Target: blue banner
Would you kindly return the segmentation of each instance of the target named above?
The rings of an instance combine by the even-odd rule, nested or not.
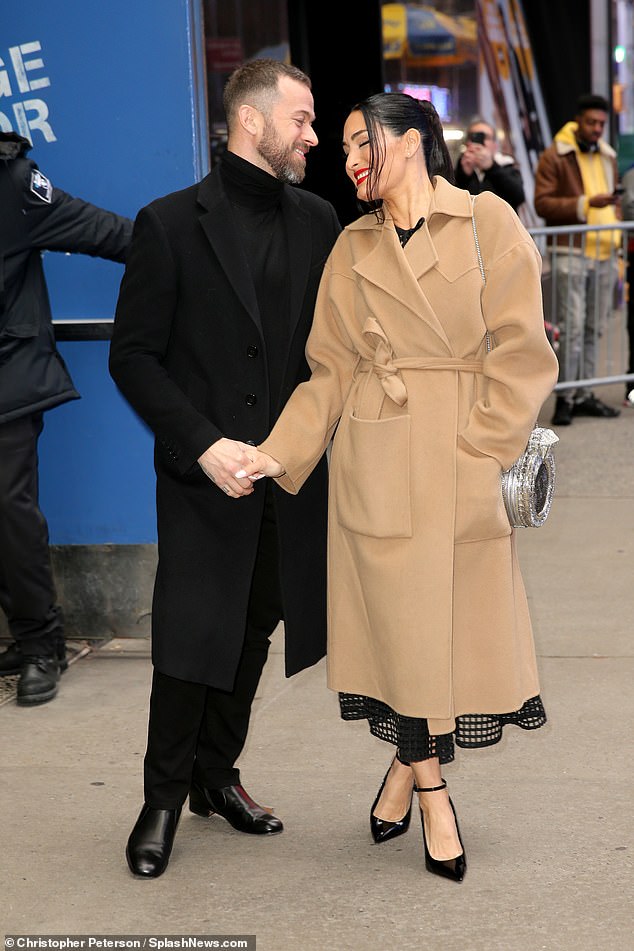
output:
[[[111,0],[107,3],[87,3],[83,0],[32,0],[28,3],[3,3],[0,15],[0,130],[15,130],[33,141],[31,156],[54,185],[73,195],[130,218],[155,197],[191,184],[207,172],[208,150],[201,4],[193,0]],[[117,393],[107,373],[107,345],[88,341],[60,347],[83,399],[47,414],[41,445],[41,495],[54,543],[146,542],[155,539],[150,437]],[[45,253],[45,267],[55,320],[112,320],[123,266],[86,256]],[[143,452],[135,451],[141,440]]]

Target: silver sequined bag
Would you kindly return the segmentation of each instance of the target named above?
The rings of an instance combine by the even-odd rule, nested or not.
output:
[[[502,494],[506,510],[510,523],[513,527],[540,527],[545,521],[550,511],[555,485],[555,460],[552,446],[560,439],[551,429],[535,427],[530,435],[526,449],[512,467],[502,473]]]
[[[531,433],[525,450],[511,468],[502,472],[501,481],[502,496],[511,527],[540,527],[545,521],[550,511],[555,487],[555,463],[553,447],[560,439],[552,430],[536,426]],[[487,283],[479,245],[474,214],[472,218],[474,237],[483,283]],[[491,350],[491,338],[487,332],[486,339],[487,350]]]

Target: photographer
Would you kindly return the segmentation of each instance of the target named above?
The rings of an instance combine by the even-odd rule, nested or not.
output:
[[[466,146],[457,163],[455,170],[455,182],[458,187],[468,190],[473,196],[485,191],[491,191],[506,201],[516,212],[525,199],[521,174],[512,157],[498,152],[495,126],[477,117],[469,125],[466,135]]]

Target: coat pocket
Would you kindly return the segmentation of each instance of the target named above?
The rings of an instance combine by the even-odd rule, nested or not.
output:
[[[338,435],[342,439],[339,448],[336,484],[336,518],[341,526],[355,533],[378,538],[389,537],[411,537],[410,472],[410,415],[374,420],[361,419],[350,414],[347,425]]]
[[[500,537],[511,533],[511,528],[504,505],[501,488],[501,469],[497,460],[490,456],[480,453],[458,437],[456,460],[456,501],[455,542],[474,541]]]

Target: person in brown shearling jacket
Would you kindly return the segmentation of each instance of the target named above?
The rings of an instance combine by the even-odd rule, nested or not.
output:
[[[534,208],[549,226],[593,224],[608,224],[617,221],[616,208],[619,201],[614,191],[618,178],[615,151],[601,138],[608,117],[608,102],[600,96],[588,95],[579,99],[575,121],[567,123],[556,135],[553,143],[542,155],[536,172]],[[574,235],[572,252],[569,247],[570,235],[559,235],[556,240],[555,273],[557,284],[557,321],[559,328],[560,381],[589,380],[596,376],[596,345],[609,311],[616,275],[614,250],[619,240],[618,232],[606,231]],[[552,423],[556,425],[569,425],[575,416],[616,417],[620,412],[601,401],[586,387],[581,385],[574,390],[567,390],[558,396]]]

